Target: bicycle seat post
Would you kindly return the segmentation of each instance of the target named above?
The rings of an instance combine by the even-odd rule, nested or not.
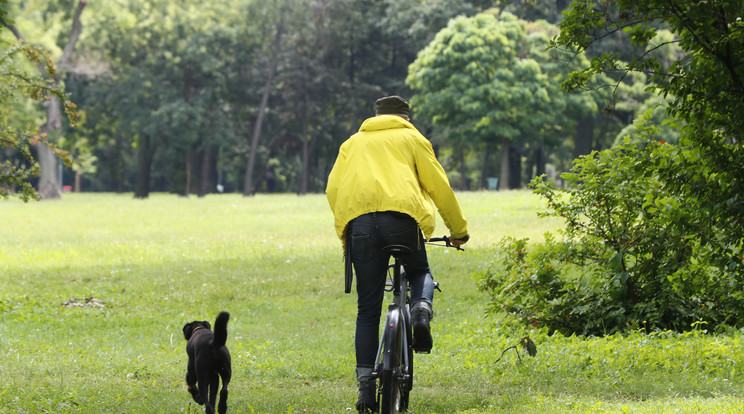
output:
[[[394,265],[393,294],[402,308],[405,304],[405,299],[401,300],[399,298],[405,298],[406,291],[404,290],[405,282],[401,277],[400,265],[401,267],[400,259],[411,254],[411,249],[403,245],[390,245],[383,248],[383,251],[393,256],[395,264]]]

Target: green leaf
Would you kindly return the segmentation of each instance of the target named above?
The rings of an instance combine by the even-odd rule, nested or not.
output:
[[[608,262],[612,270],[618,271],[622,270],[623,256],[623,252],[618,252],[612,256],[608,261]]]

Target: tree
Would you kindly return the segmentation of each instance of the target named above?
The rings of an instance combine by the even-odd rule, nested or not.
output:
[[[76,107],[67,97],[63,89],[56,83],[48,81],[46,77],[56,78],[57,71],[48,53],[41,47],[28,45],[21,41],[13,44],[6,36],[7,30],[13,33],[16,38],[23,38],[10,20],[3,6],[4,1],[0,1],[0,102],[3,108],[0,112],[0,148],[19,153],[23,158],[15,162],[7,160],[0,164],[0,198],[6,198],[15,193],[24,201],[39,199],[39,194],[30,184],[29,179],[40,174],[41,170],[38,162],[34,157],[30,147],[42,148],[69,165],[71,160],[68,154],[60,149],[48,139],[48,135],[39,128],[28,125],[21,127],[14,125],[10,111],[15,102],[25,99],[30,99],[44,103],[63,102],[63,108],[71,124],[75,124],[77,120]],[[28,73],[37,68],[42,69],[45,75]],[[36,67],[28,67],[26,63]]]
[[[577,159],[571,172],[562,176],[570,185],[562,189],[538,179],[532,184],[549,202],[547,214],[566,219],[562,241],[547,235],[545,242],[528,248],[525,241],[506,240],[501,247],[509,257],[501,263],[506,267],[489,270],[482,280],[482,288],[492,293],[493,305],[529,324],[532,317],[563,333],[603,334],[633,328],[687,330],[698,320],[716,328],[744,326],[744,256],[742,181],[744,177],[744,152],[740,138],[744,135],[743,102],[744,56],[744,4],[738,1],[602,1],[576,0],[565,15],[560,34],[554,38],[553,45],[580,54],[599,38],[623,33],[642,53],[622,60],[618,51],[609,49],[563,81],[564,90],[582,89],[597,74],[611,74],[616,92],[623,93],[622,80],[636,75],[648,76],[652,89],[664,96],[669,120],[680,127],[679,145],[669,145],[652,109],[644,111],[631,134],[617,147]],[[663,46],[677,42],[684,54],[665,54]],[[668,27],[674,37],[660,34],[659,26]]]
[[[41,142],[33,144],[38,156],[39,170],[39,194],[42,199],[60,198],[61,194],[57,174],[57,153],[48,145]],[[41,128],[42,135],[53,142],[57,141],[62,129],[63,103],[56,94],[48,93],[44,101],[44,106],[47,118],[46,122]],[[72,27],[66,44],[57,65],[62,70],[73,70],[72,57],[78,40],[82,31],[82,26],[80,18],[83,10],[87,4],[87,0],[79,0],[72,18]],[[63,74],[56,70],[49,70],[50,66],[47,62],[39,66],[39,71],[50,78],[50,89],[59,88]],[[3,20],[3,24],[21,41],[25,41],[22,35],[14,26]]]
[[[700,207],[696,209],[698,222],[714,230],[715,236],[700,240],[701,244],[713,246],[719,268],[739,273],[743,271],[741,250],[744,237],[744,197],[744,151],[741,138],[744,134],[744,72],[744,3],[737,1],[698,2],[694,0],[652,1],[637,2],[625,0],[603,1],[580,0],[573,3],[561,25],[561,32],[553,41],[554,46],[578,52],[587,49],[598,39],[609,35],[622,33],[643,52],[624,61],[620,60],[616,51],[610,50],[592,59],[591,64],[568,77],[562,86],[567,90],[580,89],[594,75],[600,73],[616,73],[621,78],[635,72],[644,73],[657,91],[667,99],[669,115],[684,122],[676,163],[660,171],[668,190],[684,194],[690,200],[701,201]],[[671,43],[678,43],[683,55],[670,55],[664,47]],[[674,34],[673,38],[656,29],[658,25],[664,25]]]
[[[335,43],[332,37],[333,25],[329,23],[328,2],[310,2],[307,7],[294,9],[301,15],[291,17],[292,20],[299,19],[309,23],[294,28],[288,35],[287,42],[294,51],[285,56],[284,70],[278,79],[282,86],[279,91],[282,99],[281,106],[285,112],[281,119],[282,129],[287,132],[281,135],[289,137],[283,148],[288,153],[297,152],[301,167],[297,193],[303,196],[311,190],[311,176],[313,152],[320,141],[330,142],[330,137],[327,131],[333,128],[331,121],[338,98],[342,93],[342,86],[337,80],[340,74],[326,64],[335,52]],[[323,100],[318,97],[331,98]]]
[[[284,24],[285,13],[288,7],[288,1],[284,6],[279,8],[279,14],[273,38],[270,49],[271,57],[269,64],[269,70],[266,76],[265,83],[262,92],[261,101],[255,123],[251,140],[249,159],[247,164],[243,189],[243,195],[246,196],[253,194],[254,190],[253,174],[256,157],[258,150],[258,144],[261,133],[269,97],[276,73],[282,45],[282,37],[285,31]]]
[[[209,0],[199,3],[184,1],[111,0],[107,2],[88,2],[84,16],[85,28],[76,47],[76,67],[62,79],[84,116],[82,128],[64,131],[65,143],[97,160],[97,171],[79,176],[87,191],[134,191],[137,197],[146,197],[151,190],[203,195],[217,189],[240,192],[247,187],[259,191],[321,191],[340,143],[358,128],[361,120],[373,114],[373,101],[386,93],[411,97],[411,90],[405,81],[409,66],[417,54],[454,15],[475,15],[494,1],[422,0],[289,0],[266,2],[255,0]],[[37,13],[25,13],[18,25],[36,38],[36,28],[43,28],[47,38],[66,38],[69,30],[57,22],[67,22],[73,17],[65,0],[14,2]],[[470,150],[461,154],[473,171],[488,158]],[[520,155],[536,160],[537,147],[517,142]],[[550,19],[558,18],[552,7],[529,8]],[[546,151],[552,151],[552,139],[535,130],[536,142],[545,142]],[[274,47],[280,15],[284,15],[280,49]],[[453,146],[435,135],[437,147],[446,155]],[[427,119],[417,117],[416,124],[429,136]],[[62,50],[64,43],[53,47],[53,56]],[[538,171],[537,162],[530,161],[530,168]],[[493,154],[498,144],[488,147]],[[251,170],[250,185],[245,179]]]
[[[485,154],[489,154],[491,148],[501,146],[501,171],[499,185],[501,189],[521,187],[521,157],[525,147],[530,146],[538,152],[549,137],[557,132],[570,130],[576,118],[581,117],[596,109],[594,102],[586,97],[563,95],[556,90],[555,78],[574,63],[554,61],[555,56],[549,56],[544,52],[552,26],[544,22],[527,24],[509,13],[492,10],[470,18],[460,17],[451,21],[419,55],[409,69],[408,83],[417,93],[411,100],[417,116],[430,119],[433,126],[441,129],[457,148],[483,148]]]
[[[104,141],[98,145],[98,156],[117,169],[110,173],[118,190],[130,186],[128,170],[133,170],[135,197],[146,198],[153,187],[159,191],[171,191],[184,195],[195,193],[201,196],[217,189],[218,157],[222,148],[234,146],[243,124],[236,124],[233,118],[243,102],[234,95],[252,87],[240,83],[237,73],[245,55],[253,52],[250,36],[237,28],[242,14],[227,13],[227,9],[243,11],[238,2],[216,2],[210,8],[188,2],[121,0],[112,5],[98,3],[99,11],[90,25],[90,35],[83,44],[90,56],[100,56],[108,70],[92,79],[75,79],[76,91],[86,98],[81,104],[90,109],[89,125]]]

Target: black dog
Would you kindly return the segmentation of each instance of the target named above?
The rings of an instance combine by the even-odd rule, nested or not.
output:
[[[222,311],[216,318],[214,332],[210,331],[211,325],[206,321],[194,321],[183,326],[184,337],[188,341],[186,349],[188,356],[188,362],[186,380],[188,390],[196,403],[205,405],[207,414],[213,414],[215,410],[216,399],[221,376],[222,382],[218,412],[224,414],[227,410],[228,385],[231,379],[231,359],[229,351],[225,345],[227,337],[227,324],[230,314]]]

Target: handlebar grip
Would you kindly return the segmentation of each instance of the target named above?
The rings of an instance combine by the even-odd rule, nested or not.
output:
[[[428,240],[428,242],[444,242],[446,247],[455,247],[459,250],[465,250],[461,247],[457,247],[453,243],[452,245],[450,238],[446,235],[442,237],[433,237]],[[469,236],[466,236],[462,239],[457,239],[460,240],[467,241],[468,238],[469,240]]]
[[[460,238],[456,238],[456,240],[459,240],[463,242],[464,243],[466,243],[469,239],[470,238],[469,234],[466,234],[464,237]]]

